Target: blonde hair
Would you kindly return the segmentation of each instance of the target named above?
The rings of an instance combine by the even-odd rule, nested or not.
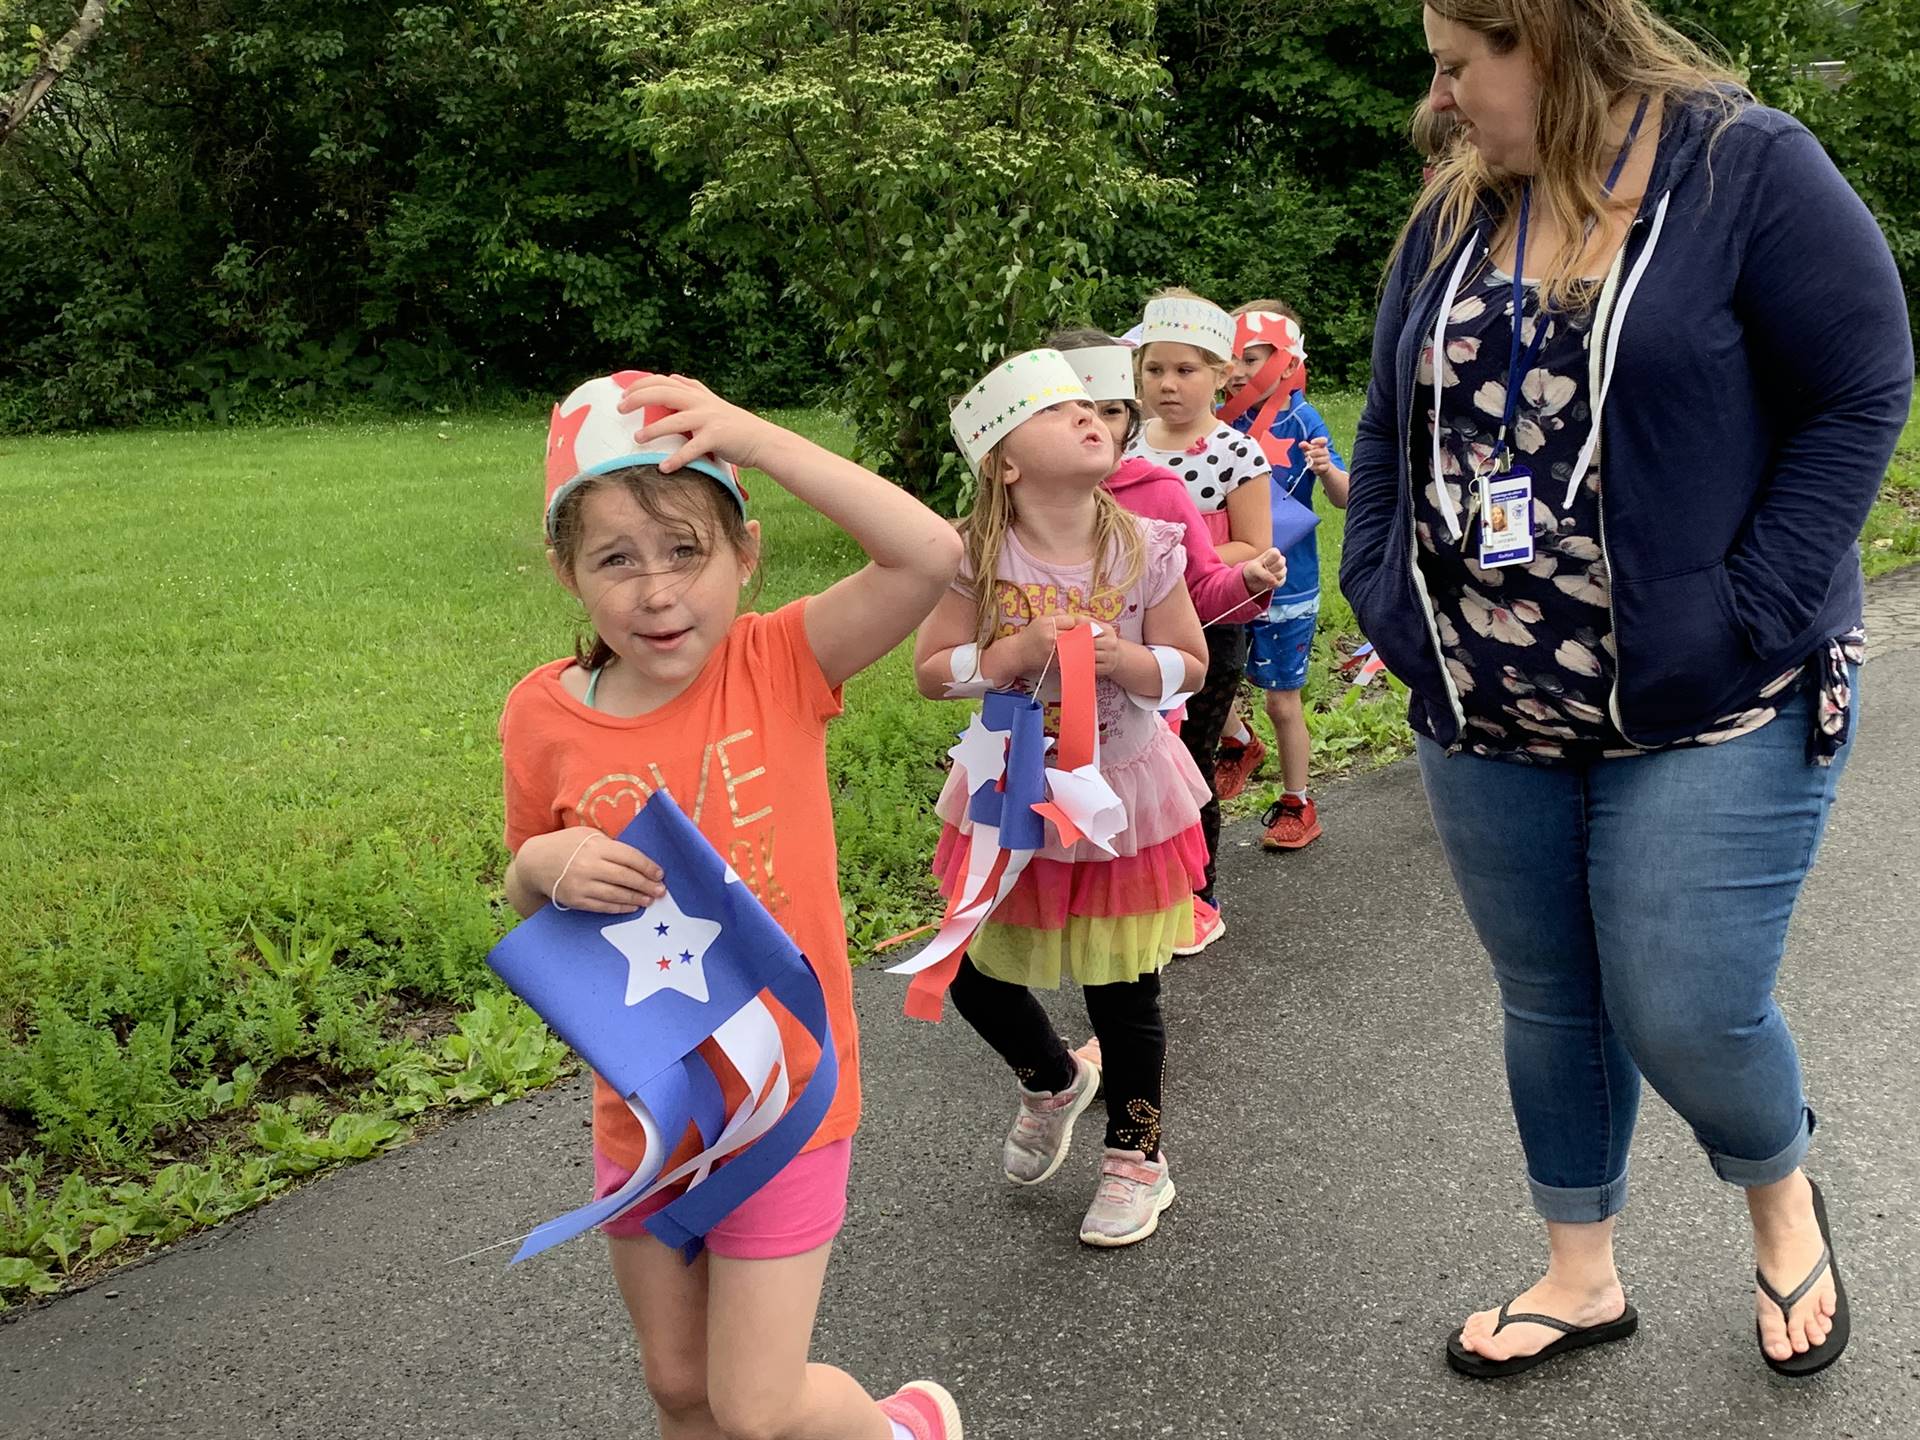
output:
[[[995,580],[1007,537],[1017,517],[1010,486],[1005,481],[1005,461],[998,444],[982,459],[973,509],[959,522],[976,611],[975,641],[983,650],[994,640],[998,622]],[[1139,523],[1102,487],[1095,491],[1094,561],[1089,597],[1109,582],[1109,567],[1117,560],[1110,583],[1124,592],[1137,581],[1145,566],[1145,547]]]
[[[1248,301],[1234,308],[1230,313],[1236,318],[1257,313],[1277,313],[1299,325],[1303,324],[1297,312],[1285,303],[1275,299],[1268,298]]]
[[[1543,301],[1558,308],[1578,309],[1590,298],[1576,273],[1590,228],[1627,203],[1608,198],[1594,172],[1607,158],[1612,109],[1626,96],[1646,95],[1657,101],[1704,101],[1720,108],[1722,130],[1751,99],[1733,72],[1649,10],[1640,0],[1426,0],[1436,15],[1484,36],[1494,54],[1507,54],[1524,43],[1532,57],[1539,88],[1534,127],[1536,170],[1532,178],[1535,203],[1542,205],[1564,239],[1541,272]],[[1502,216],[1501,227],[1511,224],[1525,177],[1494,169],[1454,126],[1449,127],[1422,101],[1411,130],[1417,142],[1445,142],[1432,174],[1388,262],[1397,261],[1416,220],[1430,213],[1436,218],[1429,273],[1451,256],[1483,204]]]

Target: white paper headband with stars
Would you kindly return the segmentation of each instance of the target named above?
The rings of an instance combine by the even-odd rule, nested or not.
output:
[[[984,457],[1006,435],[1045,408],[1076,400],[1092,402],[1092,398],[1077,369],[1056,349],[1039,349],[1025,352],[999,364],[955,405],[950,416],[952,433],[971,470],[977,475]]]
[[[1141,346],[1157,342],[1183,343],[1194,346],[1225,364],[1234,355],[1235,321],[1222,308],[1204,299],[1170,297],[1151,300],[1146,307],[1140,338]]]
[[[1135,373],[1135,347],[1120,343],[1063,350],[1061,354],[1076,368],[1091,398],[1098,403],[1113,401],[1135,401],[1138,397]]]

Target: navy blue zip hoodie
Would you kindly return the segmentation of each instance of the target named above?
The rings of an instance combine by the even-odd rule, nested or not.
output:
[[[1717,106],[1670,101],[1646,194],[1626,241],[1622,273],[1641,275],[1595,330],[1593,346],[1617,342],[1601,420],[1602,540],[1612,580],[1616,657],[1615,722],[1632,743],[1655,746],[1695,734],[1861,617],[1862,585],[1857,539],[1908,415],[1915,366],[1903,292],[1886,243],[1873,218],[1807,130],[1786,114],[1752,104],[1721,132]],[[1371,380],[1354,450],[1340,582],[1363,630],[1440,741],[1457,743],[1461,723],[1413,558],[1412,482],[1427,483],[1427,457],[1411,455],[1415,406],[1432,404],[1416,375],[1459,251],[1432,267],[1432,217],[1421,216],[1388,277],[1376,326]],[[1464,243],[1478,253],[1490,239],[1496,217],[1484,212]]]

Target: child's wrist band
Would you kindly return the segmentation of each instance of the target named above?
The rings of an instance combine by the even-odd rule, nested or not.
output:
[[[1186,657],[1175,648],[1163,645],[1150,645],[1145,647],[1154,658],[1158,667],[1161,683],[1160,692],[1152,697],[1128,690],[1129,698],[1139,707],[1157,712],[1171,708],[1189,695],[1180,688],[1185,677]]]
[[[985,695],[990,688],[982,677],[980,667],[980,647],[976,642],[955,646],[950,653],[949,664],[951,680],[945,688],[950,698],[977,698]]]

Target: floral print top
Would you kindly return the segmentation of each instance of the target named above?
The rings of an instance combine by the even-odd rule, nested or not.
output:
[[[1563,509],[1567,485],[1589,430],[1588,351],[1593,312],[1591,305],[1542,317],[1529,305],[1522,323],[1522,341],[1531,347],[1539,324],[1547,327],[1536,361],[1523,377],[1510,445],[1515,463],[1533,472],[1534,562],[1488,570],[1478,566],[1478,524],[1469,527],[1466,545],[1450,537],[1432,476],[1432,415],[1425,416],[1414,436],[1416,560],[1433,606],[1443,661],[1466,715],[1460,746],[1470,754],[1520,763],[1555,764],[1648,753],[1628,742],[1609,716],[1616,661],[1611,625],[1610,581],[1600,543],[1598,466]],[[1477,281],[1464,285],[1448,317],[1439,421],[1443,480],[1464,526],[1477,502],[1467,482],[1488,470],[1505,407],[1511,341],[1512,277],[1484,265]],[[1797,692],[1804,675],[1820,688],[1809,757],[1827,764],[1847,738],[1851,705],[1849,667],[1861,661],[1865,634],[1857,628],[1833,639],[1809,660],[1773,678],[1745,703],[1692,737],[1663,748],[1721,743],[1763,728]],[[1419,382],[1430,390],[1433,379],[1431,343],[1423,353]]]

